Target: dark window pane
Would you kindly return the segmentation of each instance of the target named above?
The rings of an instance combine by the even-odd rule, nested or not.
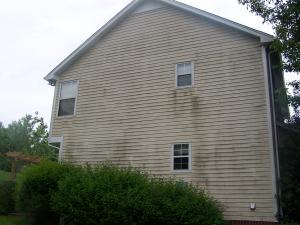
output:
[[[189,158],[187,157],[181,157],[179,158],[174,158],[174,167],[173,165],[174,170],[188,170],[189,168]]]
[[[174,170],[178,170],[182,169],[182,158],[174,158]]]
[[[63,116],[72,115],[74,114],[75,102],[75,98],[69,98],[71,99],[66,99],[60,100],[59,105],[58,117],[59,116]]]
[[[188,166],[188,162],[186,163],[182,163],[182,169],[184,170],[188,170],[189,169]]]
[[[181,155],[189,155],[189,153],[188,149],[183,149],[181,153]]]
[[[188,157],[182,157],[181,159],[182,163],[188,163]]]
[[[180,158],[174,158],[174,163],[177,164],[181,164],[182,160],[181,156]]]
[[[175,164],[174,162],[174,170],[181,170],[181,164]]]
[[[183,157],[185,158],[182,158],[182,169],[188,169],[188,163],[189,159],[187,157]]]
[[[184,75],[178,75],[177,78],[177,86],[180,87],[184,86],[188,86],[192,85],[192,78],[191,74],[188,74]]]
[[[174,144],[174,150],[180,150],[181,148],[181,144]]]
[[[188,149],[189,148],[189,144],[182,144],[182,149]]]
[[[179,150],[175,150],[174,152],[174,156],[180,156],[181,155],[181,151]]]

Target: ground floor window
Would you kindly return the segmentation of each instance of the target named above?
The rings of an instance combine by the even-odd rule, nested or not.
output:
[[[187,171],[191,169],[191,144],[189,143],[177,143],[173,144],[173,170],[176,171]]]

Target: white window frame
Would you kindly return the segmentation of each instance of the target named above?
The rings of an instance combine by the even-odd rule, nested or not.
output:
[[[190,88],[194,86],[194,65],[193,61],[183,61],[181,62],[177,62],[175,65],[175,85],[176,89]],[[178,70],[177,68],[178,64],[182,64],[183,63],[191,63],[191,85],[183,86],[177,86],[178,77],[177,70]]]
[[[78,94],[79,84],[79,80],[64,80],[66,81],[61,81],[59,84],[58,101],[56,116],[58,118],[63,118],[74,117],[76,114],[77,104]],[[75,97],[74,109],[74,113],[72,115],[68,115],[60,116],[58,115],[59,111],[59,107],[61,98],[61,94],[62,86],[64,83],[68,83],[70,82],[76,82],[77,84],[77,89]]]
[[[192,171],[192,146],[191,142],[187,141],[176,141],[178,142],[174,142],[171,146],[171,154],[172,160],[171,168],[172,172],[177,172],[181,173],[190,172]],[[174,145],[176,145],[177,144],[188,144],[189,146],[188,152],[189,152],[188,156],[175,156],[174,153]],[[184,169],[178,170],[174,169],[174,158],[180,158],[182,157],[188,157],[188,169]]]

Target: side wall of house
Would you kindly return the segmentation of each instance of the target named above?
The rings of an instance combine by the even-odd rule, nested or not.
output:
[[[268,125],[261,47],[258,39],[208,20],[188,14],[170,7],[157,9],[131,15],[104,37],[63,74],[60,81],[71,80],[79,80],[78,98],[75,117],[57,118],[58,98],[55,105],[52,128],[52,136],[63,136],[63,160],[81,164],[88,163],[93,164],[107,160],[121,166],[129,165],[142,168],[154,174],[177,177],[204,188],[223,204],[226,220],[245,220],[274,221],[271,167]],[[172,172],[172,144],[179,141],[190,142],[192,147],[192,171],[183,173]],[[175,63],[193,60],[195,72],[195,84],[193,88],[175,89]],[[249,209],[250,203],[256,203],[257,208],[254,212]]]

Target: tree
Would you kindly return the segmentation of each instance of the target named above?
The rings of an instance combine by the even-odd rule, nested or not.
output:
[[[0,122],[0,154],[4,152],[7,152],[9,149],[9,138],[7,132],[7,131],[4,126],[2,122]]]
[[[6,129],[1,122],[0,125],[0,151],[3,153],[10,151],[18,151],[26,154],[39,156],[45,158],[52,160],[57,159],[57,150],[53,148],[48,145],[48,135],[47,126],[41,116],[40,118],[37,112],[34,116],[30,115],[27,115],[16,121],[11,122]]]
[[[275,32],[275,39],[272,45],[272,49],[278,52],[283,54],[283,64],[285,71],[292,72],[300,72],[300,0],[238,0],[241,4],[246,5],[249,10],[254,13],[263,18],[264,22],[267,22],[271,24]]]

